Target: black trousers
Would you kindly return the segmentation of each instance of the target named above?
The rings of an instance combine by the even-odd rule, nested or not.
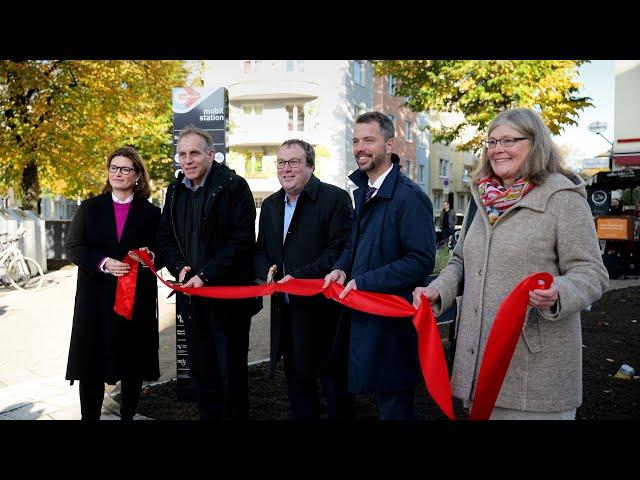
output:
[[[96,421],[100,420],[105,388],[104,380],[100,379],[101,380],[93,381],[80,380],[79,385],[81,412],[81,420],[86,421]],[[137,408],[142,387],[142,380],[137,378],[123,378],[121,381],[121,405],[120,412],[121,420],[126,421],[132,421]]]
[[[282,344],[283,358],[288,397],[291,403],[292,415],[292,420],[312,421],[320,419],[320,397],[318,385],[318,380],[322,386],[327,405],[328,420],[348,420],[353,418],[353,396],[347,391],[346,376],[337,375],[335,369],[329,369],[330,345],[327,345],[326,351],[314,352],[300,344],[292,334],[290,309],[288,304],[282,303]]]
[[[185,319],[185,330],[187,341],[191,378],[195,391],[201,420],[223,420],[228,419],[238,421],[246,420],[248,416],[248,353],[251,316],[245,313],[239,313],[233,316],[216,314],[210,307],[210,302],[192,298],[192,316]]]

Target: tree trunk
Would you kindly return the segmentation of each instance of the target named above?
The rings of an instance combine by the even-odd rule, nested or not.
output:
[[[40,195],[40,188],[38,176],[37,164],[35,160],[30,160],[23,170],[21,186],[22,188],[22,210],[31,210],[37,213],[38,211],[38,202]]]

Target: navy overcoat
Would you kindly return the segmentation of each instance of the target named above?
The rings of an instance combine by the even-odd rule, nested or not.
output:
[[[432,204],[425,192],[401,172],[398,164],[394,163],[392,169],[373,198],[364,205],[364,200],[368,179],[366,174],[356,169],[349,177],[359,188],[354,191],[355,211],[350,240],[334,267],[345,271],[348,280],[355,279],[358,290],[399,295],[411,303],[413,289],[418,286],[424,286],[427,276],[432,272],[435,261],[435,235]],[[422,379],[417,353],[417,334],[410,318],[394,318],[371,315],[353,310],[350,316],[349,367],[349,392],[358,393],[391,392],[414,387]]]

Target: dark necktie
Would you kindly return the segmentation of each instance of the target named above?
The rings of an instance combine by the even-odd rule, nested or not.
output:
[[[366,204],[371,198],[373,194],[377,189],[377,188],[369,186],[368,186],[365,196],[364,203]]]

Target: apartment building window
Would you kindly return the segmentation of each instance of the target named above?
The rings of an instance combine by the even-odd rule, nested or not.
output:
[[[287,60],[286,63],[286,72],[293,72],[295,71],[300,72],[304,72],[304,60]]]
[[[396,85],[396,81],[393,75],[388,75],[387,78],[387,93],[391,95],[395,95]]]
[[[406,160],[404,161],[405,167],[405,175],[410,178],[414,178],[412,176],[412,162],[408,160]]]
[[[467,198],[466,194],[460,193],[462,194],[458,194],[458,202],[457,204],[459,208],[458,209],[458,210],[463,212],[466,207],[467,203]]]
[[[244,114],[248,116],[258,116],[262,115],[263,105],[259,104],[255,104],[257,105],[244,105],[243,108]]]
[[[442,199],[441,201],[442,194],[442,190],[433,190],[433,196],[432,194],[434,212],[438,212],[442,207]]]
[[[420,183],[424,183],[424,167],[423,165],[419,165],[418,167],[417,176],[417,181]]]
[[[408,121],[405,121],[405,141],[409,142],[413,142],[412,122]]]
[[[466,183],[469,183],[471,179],[470,175],[471,171],[471,167],[469,166],[464,166],[464,170],[463,174],[462,181]]]
[[[367,107],[365,103],[362,103],[354,105],[354,120],[358,118],[359,116],[367,111]]]
[[[354,82],[359,85],[365,85],[365,66],[364,61],[359,60],[353,62],[354,73],[353,71]]]
[[[288,118],[287,127],[288,131],[297,131],[301,132],[304,131],[304,105],[292,104],[294,105],[286,105],[285,108],[288,114]]]
[[[263,172],[263,153],[261,152],[252,151],[248,153],[249,158],[245,157],[245,174],[249,177]]]
[[[448,160],[444,159],[440,159],[439,164],[439,177],[442,178],[448,178],[449,170],[449,164]]]

